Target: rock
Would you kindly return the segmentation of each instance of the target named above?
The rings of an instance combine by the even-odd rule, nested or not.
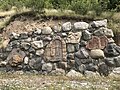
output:
[[[82,77],[84,76],[80,73],[75,71],[76,70],[72,70],[70,71],[65,75],[68,77],[73,78]]]
[[[71,22],[67,22],[62,25],[62,30],[65,31],[70,31],[72,28]]]
[[[48,35],[52,33],[52,29],[49,27],[44,27],[42,30],[42,34]]]
[[[28,32],[23,32],[25,33],[21,33],[20,36],[21,39],[27,39],[28,37]]]
[[[11,33],[9,38],[15,40],[19,39],[19,37],[20,35],[14,32]]]
[[[58,26],[54,26],[53,28],[54,32],[61,32],[62,28],[60,25]]]
[[[111,29],[107,29],[105,30],[104,31],[105,35],[110,38],[114,37],[113,31]]]
[[[69,36],[65,33],[62,33],[61,35],[62,37],[66,37]]]
[[[89,54],[87,50],[83,47],[81,47],[79,51],[75,53],[75,57],[79,58],[80,59],[85,59],[89,58]]]
[[[69,53],[68,55],[67,53],[67,59],[71,59],[74,60],[74,54],[73,53]]]
[[[42,65],[42,70],[48,72],[48,73],[52,71],[52,67],[53,68],[51,63],[46,63]]]
[[[34,41],[30,44],[32,44],[32,48],[33,46],[36,50],[37,49],[43,48],[43,41],[41,40],[37,41]]]
[[[98,76],[97,73],[90,71],[85,71],[85,76],[88,77],[94,77]]]
[[[73,53],[75,50],[74,45],[72,44],[67,44],[67,52],[69,53]]]
[[[44,54],[44,49],[39,49],[41,50],[36,50],[36,55],[40,56]]]
[[[92,62],[87,64],[86,65],[86,70],[90,71],[95,72],[98,70],[98,66],[96,65]]]
[[[87,41],[83,40],[80,41],[80,46],[83,47],[87,45]]]
[[[13,47],[9,45],[5,48],[6,50],[6,52],[11,52],[13,48],[11,48]]]
[[[120,67],[116,68],[114,68],[113,71],[114,74],[120,74]]]
[[[104,50],[105,55],[108,57],[110,57],[119,56],[119,52],[117,52],[115,48],[116,46],[116,44],[115,43],[111,43],[109,44],[108,44]]]
[[[35,49],[32,47],[30,47],[28,51],[31,53],[35,53]]]
[[[96,50],[91,50],[90,52],[90,56],[93,58],[99,59],[100,58],[104,58],[105,56],[103,51],[99,49],[94,49]]]
[[[87,49],[103,49],[107,46],[108,42],[108,40],[106,36],[102,36],[98,37],[97,36],[93,36],[91,40],[89,40],[86,46]]]
[[[115,65],[114,58],[112,57],[110,58],[106,58],[105,60],[105,64],[111,67],[115,67]]]
[[[104,34],[104,32],[106,28],[102,27],[97,30],[95,30],[93,34],[96,36],[103,36]]]
[[[10,41],[10,39],[6,40],[5,39],[2,43],[2,47],[5,48],[7,47]]]
[[[30,43],[24,42],[23,42],[19,45],[21,45],[21,49],[26,50],[28,50],[30,47]]]
[[[45,56],[47,61],[55,62],[58,61],[66,61],[66,44],[64,40],[65,39],[60,38],[62,37],[57,36],[55,37],[54,37],[52,41],[47,45],[45,50],[44,55]]]
[[[82,35],[82,32],[78,32],[74,33],[73,32],[69,32],[68,37],[66,39],[66,43],[79,43]]]
[[[34,34],[39,35],[40,35],[42,31],[41,30],[40,28],[36,28],[34,32]]]
[[[114,43],[116,42],[112,39],[114,38],[108,38],[108,43]]]
[[[60,76],[64,76],[65,74],[65,70],[63,69],[55,69],[57,70],[52,70],[50,73],[50,75]]]
[[[83,39],[87,41],[91,39],[92,38],[92,34],[87,30],[84,30],[82,34]]]
[[[79,50],[80,46],[80,44],[76,44],[74,45],[75,49],[75,53],[76,52]]]
[[[116,67],[120,67],[120,56],[114,58],[114,62]]]
[[[0,66],[6,66],[7,64],[7,62],[5,61],[1,61],[0,64]]]
[[[13,40],[15,41],[12,41],[8,44],[14,48],[16,48],[20,46],[20,42],[17,40]]]
[[[94,28],[103,27],[107,27],[107,19],[103,19],[105,20],[95,21],[94,20],[91,24],[92,27]]]
[[[75,25],[74,26],[75,30],[83,30],[88,29],[89,25],[88,23],[84,22],[77,22],[73,24]]]
[[[50,37],[46,37],[42,39],[45,41],[51,41],[53,39]]]
[[[24,60],[24,64],[28,64],[29,62],[29,57],[25,57]]]
[[[57,65],[58,68],[61,68],[65,70],[67,69],[67,62],[58,62]]]
[[[25,56],[25,53],[19,49],[13,49],[8,56],[6,60],[11,66],[15,66],[19,64],[20,63],[22,63]]]

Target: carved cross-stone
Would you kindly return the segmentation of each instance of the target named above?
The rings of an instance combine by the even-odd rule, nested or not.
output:
[[[99,36],[93,36],[91,40],[89,40],[86,46],[86,48],[91,50],[92,49],[104,49],[108,42],[108,40],[106,36],[102,36],[98,37]]]
[[[55,62],[56,61],[66,61],[66,44],[64,40],[58,36],[57,36],[49,43],[51,44],[48,44],[45,50],[44,56],[46,57],[47,61]]]

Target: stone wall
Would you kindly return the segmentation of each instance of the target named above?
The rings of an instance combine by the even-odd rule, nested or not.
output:
[[[71,22],[67,22],[62,25],[57,24],[59,25],[52,27],[46,26],[39,28],[34,28],[33,31],[29,32],[24,32],[20,34],[19,34],[12,32],[9,37],[9,40],[4,41],[3,44],[4,45],[0,50],[0,69],[7,72],[10,71],[14,72],[14,71],[35,72],[42,74],[49,74],[66,73],[73,69],[83,74],[86,74],[86,70],[87,71],[99,72],[101,76],[102,75],[106,76],[114,69],[112,68],[120,67],[120,47],[115,44],[113,39],[112,39],[114,36],[112,30],[107,28],[107,20],[105,19],[106,20],[94,21],[89,24],[85,22],[76,22],[72,25]]]

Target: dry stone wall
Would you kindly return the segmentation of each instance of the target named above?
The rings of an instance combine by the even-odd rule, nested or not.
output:
[[[87,71],[99,72],[100,74],[101,75],[108,76],[109,74],[113,69],[113,68],[120,67],[120,47],[115,44],[113,39],[114,35],[112,30],[107,28],[107,20],[105,19],[106,20],[94,21],[89,24],[85,22],[76,22],[72,25],[71,22],[67,22],[62,25],[57,24],[59,25],[52,27],[46,26],[39,28],[34,28],[33,31],[29,32],[24,32],[20,34],[19,34],[12,32],[9,37],[10,40],[6,40],[9,42],[4,44],[4,48],[0,48],[0,66],[1,70],[8,72],[9,71],[17,71],[21,70],[25,72],[35,72],[43,74],[55,74],[59,73],[60,74],[64,74],[68,72],[72,69],[73,69],[85,75]]]

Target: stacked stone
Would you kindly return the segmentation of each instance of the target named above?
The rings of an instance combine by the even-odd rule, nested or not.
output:
[[[114,37],[112,30],[107,28],[107,20],[101,20],[99,21],[93,21],[93,22],[89,24],[85,22],[75,22],[72,26],[71,22],[67,22],[62,25],[57,25],[53,27],[45,26],[41,28],[36,28],[32,30],[34,31],[28,32],[24,32],[20,34],[19,34],[12,32],[9,39],[10,39],[8,43],[5,43],[4,48],[0,48],[0,55],[1,63],[0,61],[1,70],[10,71],[14,71],[21,70],[27,72],[27,71],[40,73],[45,74],[65,74],[65,72],[74,69],[85,75],[86,71],[91,71],[95,72],[98,71],[102,76],[102,74],[106,76],[109,74],[110,68],[111,67],[120,67],[120,47],[115,44],[113,39],[111,38]]]

